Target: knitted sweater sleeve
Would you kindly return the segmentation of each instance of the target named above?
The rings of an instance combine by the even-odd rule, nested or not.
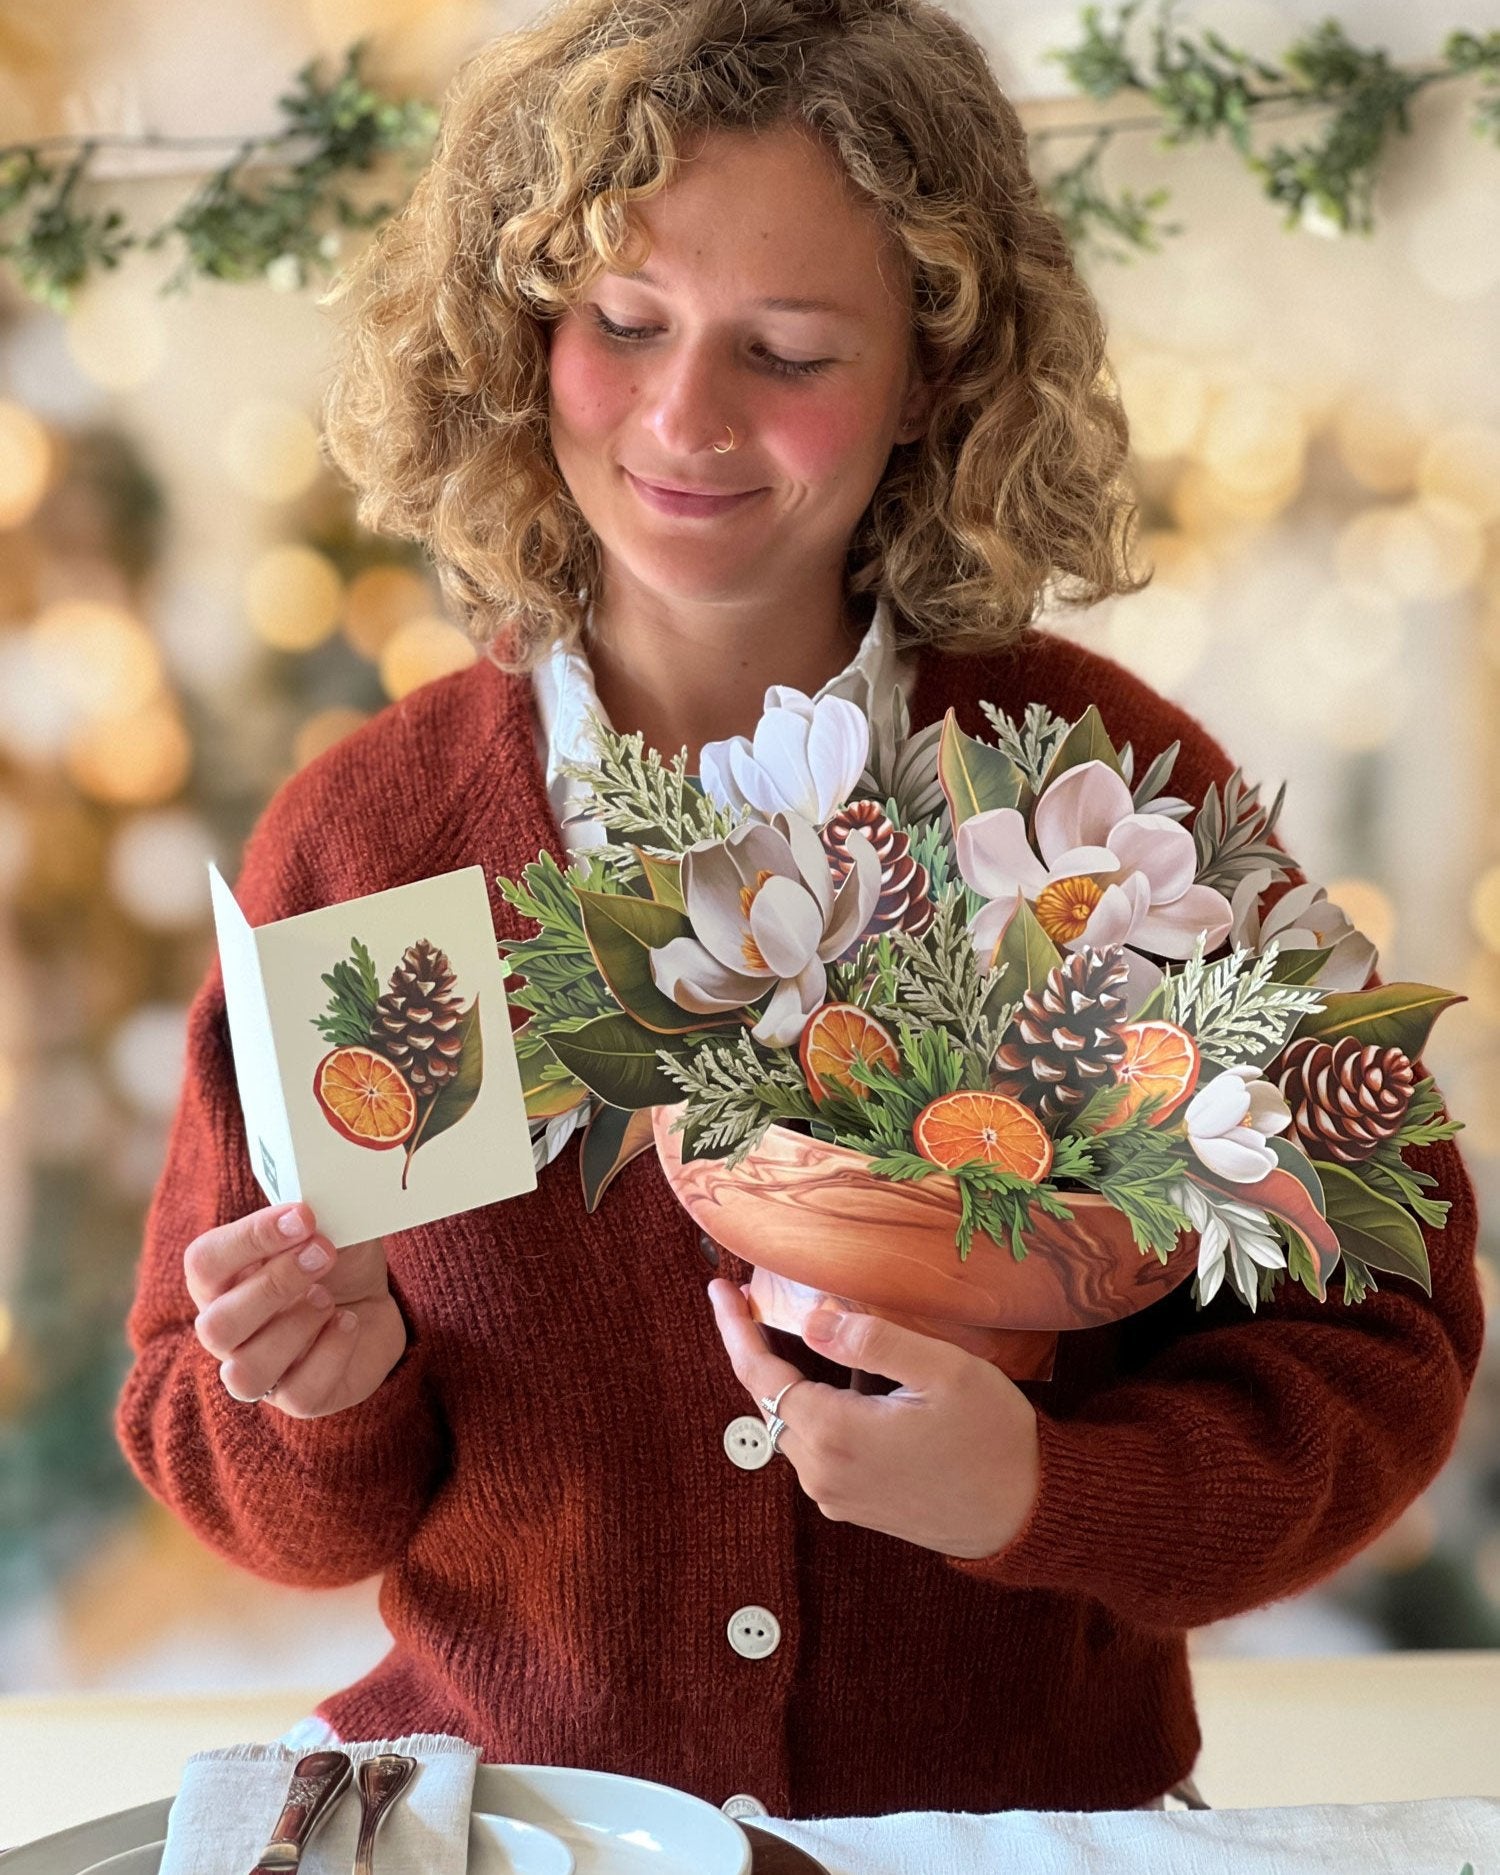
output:
[[[310,1421],[295,1419],[270,1406],[241,1403],[223,1388],[217,1359],[198,1341],[183,1266],[184,1250],[197,1234],[265,1206],[266,1199],[253,1179],[234,1078],[220,969],[215,961],[191,1006],[183,1086],[160,1179],[150,1205],[127,1334],[134,1357],[115,1409],[115,1431],[124,1454],[142,1483],[217,1553],[256,1574],[291,1585],[322,1587],[352,1583],[379,1571],[402,1551],[436,1488],[446,1440],[440,1410],[430,1383],[427,1346],[394,1277],[390,1286],[408,1326],[408,1345],[397,1365],[366,1402]],[[309,858],[320,849],[316,801],[300,775],[275,798],[251,836],[235,892],[252,926],[309,909],[326,900]],[[349,896],[348,890],[327,889],[326,898]]]
[[[1127,1372],[1060,1411],[1048,1411],[1044,1386],[1037,1393],[1041,1488],[1028,1523],[1007,1547],[980,1559],[948,1558],[951,1567],[996,1585],[1086,1594],[1134,1625],[1167,1631],[1203,1625],[1304,1590],[1345,1563],[1397,1517],[1434,1477],[1451,1451],[1483,1341],[1483,1313],[1475,1263],[1477,1220],[1474,1191],[1459,1152],[1452,1141],[1408,1151],[1408,1161],[1438,1180],[1429,1195],[1451,1204],[1443,1227],[1422,1227],[1431,1265],[1432,1296],[1391,1275],[1360,1304],[1344,1305],[1336,1283],[1322,1304],[1288,1278],[1254,1315],[1225,1286],[1205,1310],[1195,1309],[1190,1283],[1124,1326]],[[1182,739],[1172,790],[1194,800],[1232,771],[1227,755],[1194,721],[1120,673],[1160,728],[1135,744],[1141,763],[1172,739]]]

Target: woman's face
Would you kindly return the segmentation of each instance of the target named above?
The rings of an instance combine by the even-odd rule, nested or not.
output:
[[[919,435],[930,394],[909,366],[911,324],[905,255],[852,192],[837,165],[806,133],[782,126],[767,133],[711,132],[665,191],[634,206],[652,244],[644,275],[601,274],[551,330],[550,433],[560,472],[599,542],[608,580],[681,601],[769,597],[842,565],[847,543],[885,469],[893,444]],[[674,488],[749,493],[746,499],[708,514],[672,513],[648,500],[633,477]],[[790,298],[830,302],[831,310],[795,310],[765,303]],[[733,429],[733,451],[714,452]],[[604,321],[635,336],[613,335]]]

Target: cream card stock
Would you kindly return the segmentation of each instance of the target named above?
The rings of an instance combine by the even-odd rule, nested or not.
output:
[[[210,883],[237,1081],[254,1174],[271,1203],[305,1200],[335,1248],[408,1228],[534,1189],[536,1176],[500,961],[481,867],[465,868],[251,928],[221,873],[210,865]]]

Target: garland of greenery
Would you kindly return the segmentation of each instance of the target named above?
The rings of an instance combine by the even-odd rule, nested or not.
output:
[[[1080,93],[1100,103],[1135,94],[1155,106],[1155,116],[1040,127],[1030,134],[1032,146],[1086,134],[1090,144],[1076,161],[1039,180],[1076,251],[1119,261],[1135,250],[1153,252],[1182,225],[1162,218],[1167,189],[1108,191],[1100,175],[1104,152],[1120,133],[1156,129],[1164,145],[1226,138],[1291,225],[1329,234],[1372,231],[1372,191],[1392,133],[1409,134],[1411,100],[1434,84],[1470,77],[1482,86],[1471,121],[1475,133],[1500,146],[1500,32],[1452,31],[1433,65],[1400,67],[1382,49],[1357,46],[1339,22],[1327,18],[1272,63],[1235,48],[1216,31],[1186,32],[1173,19],[1176,0],[1156,0],[1149,59],[1137,62],[1125,43],[1144,0],[1127,0],[1108,16],[1097,4],[1082,8],[1080,43],[1051,53]],[[322,84],[310,63],[280,101],[282,128],[239,140],[235,158],[214,172],[174,216],[145,236],[132,231],[118,206],[85,207],[79,199],[101,149],[195,149],[215,140],[159,136],[63,136],[0,147],[0,248],[29,296],[64,313],[92,271],[114,268],[131,248],[156,249],[178,236],[186,253],[163,291],[180,291],[195,274],[226,280],[268,279],[283,290],[299,287],[339,252],[339,230],[373,227],[396,210],[388,201],[360,208],[344,189],[347,179],[395,152],[425,160],[436,130],[437,111],[425,101],[386,99],[359,70],[369,41],[360,41],[330,83]],[[1325,114],[1314,135],[1257,151],[1251,137],[1256,126],[1310,113]],[[271,173],[258,188],[247,187],[242,174],[252,164]]]
[[[338,230],[371,228],[394,214],[397,205],[384,200],[361,208],[346,190],[351,175],[372,170],[381,157],[399,152],[425,159],[437,127],[436,109],[420,101],[387,99],[366,82],[360,69],[369,41],[360,41],[347,52],[343,67],[327,84],[318,80],[316,60],[299,70],[295,88],[278,99],[284,122],[274,134],[240,139],[235,157],[212,173],[170,219],[145,235],[131,231],[118,207],[85,205],[80,198],[101,149],[192,149],[216,140],[141,136],[59,137],[0,149],[0,256],[9,257],[27,294],[63,313],[93,272],[115,268],[129,249],[156,250],[178,236],[186,252],[162,291],[181,291],[195,274],[233,282],[268,278],[279,287],[300,287],[311,269],[330,262],[338,250]],[[243,172],[252,165],[272,171],[259,187],[247,186]]]

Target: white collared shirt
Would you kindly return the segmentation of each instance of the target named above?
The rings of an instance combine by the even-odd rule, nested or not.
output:
[[[591,712],[608,726],[584,646],[558,644],[533,672],[537,753],[545,776],[548,795],[570,856],[603,842],[605,832],[582,811],[584,788],[561,772],[564,762],[587,763],[596,755],[588,724]],[[850,663],[815,693],[814,701],[830,693],[848,694],[851,690],[878,697],[897,684],[910,701],[916,674],[916,660],[910,653],[897,650],[890,601],[882,594],[876,600],[872,618]],[[573,1131],[588,1119],[592,1104],[591,1100],[549,1122],[532,1122],[533,1152],[539,1170],[560,1152]]]

